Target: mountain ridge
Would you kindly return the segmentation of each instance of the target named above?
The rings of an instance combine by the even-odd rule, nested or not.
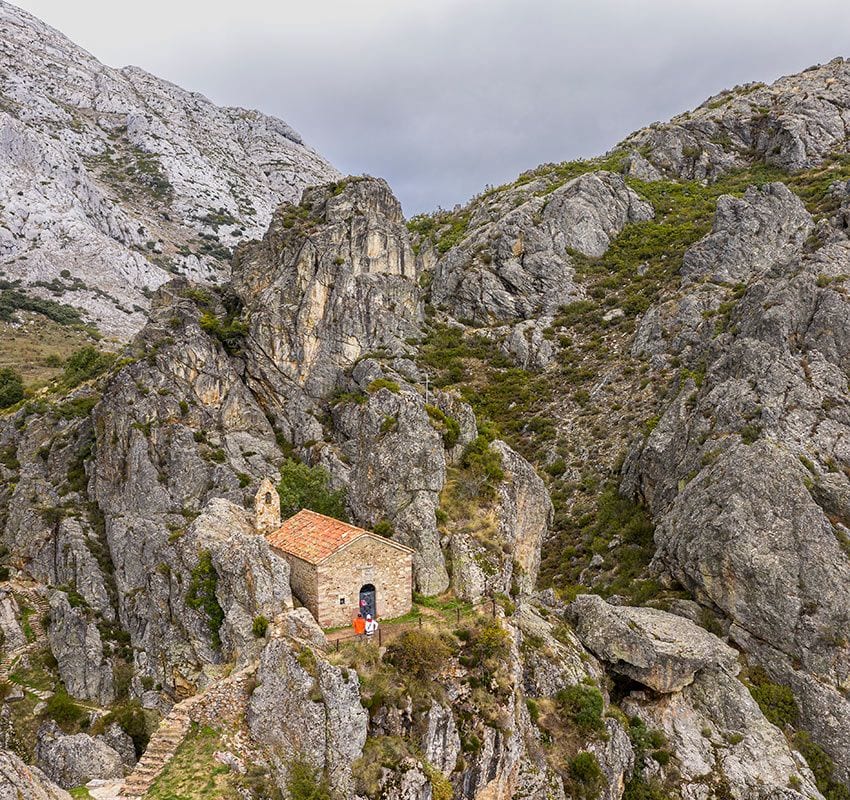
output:
[[[226,276],[228,252],[243,236],[260,235],[278,202],[296,199],[304,185],[337,177],[338,172],[305,145],[299,135],[285,123],[255,111],[216,107],[198,92],[189,93],[136,67],[108,68],[57,32],[6,2],[0,8],[3,31],[0,102],[3,114],[4,208],[0,238],[5,279],[29,294],[82,309],[88,321],[107,335],[126,339],[143,324],[150,293],[173,274],[185,271],[199,281],[219,280]],[[87,257],[83,262],[62,245],[68,235]]]

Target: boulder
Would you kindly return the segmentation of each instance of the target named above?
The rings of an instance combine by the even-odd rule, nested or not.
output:
[[[51,781],[40,769],[26,764],[14,753],[8,750],[0,749],[0,800],[71,800],[71,795]]]
[[[583,644],[615,672],[628,677],[659,693],[678,692],[693,681],[697,674],[706,669],[721,669],[737,675],[738,668],[736,651],[708,632],[685,618],[658,609],[610,605],[597,595],[579,595],[568,608],[568,613]]]
[[[352,765],[360,756],[367,736],[368,713],[360,704],[359,684],[356,673],[343,670],[326,662],[321,653],[304,644],[298,644],[282,639],[274,639],[267,644],[261,655],[257,676],[257,685],[250,698],[247,719],[248,727],[253,738],[269,749],[273,757],[279,786],[285,785],[288,766],[295,759],[301,759],[326,773],[332,790],[343,796],[351,796],[353,788]]]
[[[38,732],[38,740],[36,746],[36,762],[46,775],[61,787],[70,788],[80,786],[94,779],[120,779],[124,773],[124,763],[120,754],[100,738],[95,738],[84,733],[64,735],[55,723],[49,722],[42,725]]]

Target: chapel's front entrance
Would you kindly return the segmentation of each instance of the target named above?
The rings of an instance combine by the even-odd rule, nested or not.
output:
[[[376,590],[374,585],[370,583],[362,586],[359,595],[359,612],[365,618],[370,615],[376,619]]]

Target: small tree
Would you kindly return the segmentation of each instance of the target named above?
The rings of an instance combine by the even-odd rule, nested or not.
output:
[[[581,732],[586,734],[604,731],[603,713],[604,707],[604,702],[601,692],[594,686],[580,684],[560,690],[555,697],[558,710],[562,716],[570,720]]]
[[[21,376],[16,370],[8,367],[0,368],[0,408],[8,408],[23,399],[24,395],[24,388]]]
[[[68,359],[64,368],[63,381],[68,388],[73,388],[84,381],[95,377],[106,371],[115,360],[115,355],[108,353],[104,353],[89,345],[76,350]]]
[[[421,679],[432,678],[438,674],[445,664],[450,654],[448,646],[438,637],[429,631],[421,629],[413,629],[402,632],[393,642],[388,645],[383,659],[395,667],[402,673]]]
[[[281,514],[286,519],[304,508],[345,521],[349,520],[345,508],[345,490],[332,491],[329,487],[330,478],[326,470],[319,466],[311,467],[292,459],[287,459],[281,469],[281,479],[278,488],[281,504]]]
[[[213,646],[217,649],[221,647],[220,631],[224,620],[224,612],[216,596],[218,576],[212,561],[212,556],[209,550],[202,550],[199,554],[199,559],[198,563],[191,573],[191,580],[186,596],[186,602],[188,606],[205,614],[211,636]]]
[[[586,751],[581,751],[571,761],[569,767],[569,773],[572,780],[576,795],[584,800],[594,800],[599,796],[603,783],[603,774],[595,755]]]
[[[253,635],[257,638],[262,638],[265,636],[269,626],[269,619],[263,615],[259,615],[254,618],[252,628]]]

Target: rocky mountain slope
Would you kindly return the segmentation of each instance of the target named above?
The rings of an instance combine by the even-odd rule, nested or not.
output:
[[[297,200],[304,186],[333,179],[338,173],[285,123],[251,110],[217,107],[201,95],[183,90],[134,67],[110,69],[53,29],[5,1],[0,6],[0,264],[6,288],[82,311],[82,319],[106,335],[126,339],[145,323],[151,292],[177,274],[212,282],[227,278],[231,250],[241,239],[261,236],[279,202]]]
[[[180,276],[154,291],[148,322],[115,362],[93,360],[0,416],[2,538],[0,771],[22,796],[55,796],[99,776],[124,797],[386,798],[396,800],[530,798],[840,800],[849,796],[850,476],[846,278],[850,275],[850,142],[838,124],[850,114],[850,63],[838,60],[771,86],[745,86],[710,99],[696,112],[636,133],[602,159],[540,167],[456,210],[405,220],[389,186],[378,178],[348,178],[316,186],[275,210],[263,239],[238,246],[227,284],[216,288]],[[413,547],[418,622],[387,624],[385,646],[330,643],[290,593],[288,566],[251,527],[251,508],[262,480],[279,475],[291,491],[308,484],[315,500],[342,505],[350,519]]]

